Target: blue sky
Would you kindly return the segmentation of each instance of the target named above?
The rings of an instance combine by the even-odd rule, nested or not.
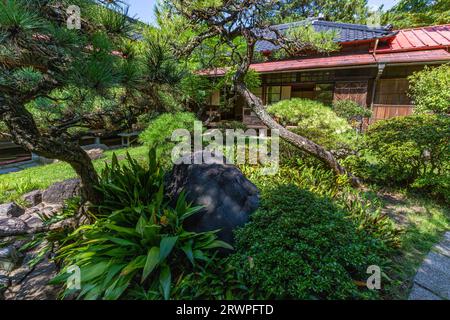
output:
[[[130,6],[130,15],[135,17],[145,22],[150,23],[154,21],[154,15],[153,15],[155,0],[126,0]],[[380,5],[384,5],[384,8],[387,9],[393,6],[399,0],[369,0],[369,5],[370,5],[376,8],[380,6]]]

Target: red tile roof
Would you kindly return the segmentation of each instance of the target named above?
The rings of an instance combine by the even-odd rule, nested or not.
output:
[[[450,24],[445,25],[433,26],[399,30],[397,34],[389,44],[388,46],[380,47],[377,52],[408,51],[428,49],[439,48],[445,48],[450,47]]]
[[[310,58],[306,58],[290,60],[267,62],[254,64],[250,65],[252,69],[260,73],[307,69],[318,68],[323,68],[338,67],[358,65],[366,65],[375,64],[376,62],[372,54],[367,53],[365,54],[356,54],[332,56]]]
[[[295,59],[251,64],[251,68],[257,72],[264,73],[312,69],[369,65],[374,65],[377,63],[403,63],[420,62],[443,61],[450,61],[450,24],[446,25],[434,26],[400,30],[389,44],[378,48],[375,55],[368,53],[343,54],[321,57],[308,57],[300,59]],[[221,68],[214,70],[203,70],[199,72],[200,75],[215,76],[220,76],[226,73],[226,68]]]
[[[376,54],[375,57],[371,54],[353,54],[337,56],[299,59],[252,64],[250,68],[260,73],[281,72],[308,69],[314,69],[340,67],[353,66],[375,65],[377,63],[405,63],[420,62],[443,61],[450,61],[450,53],[443,49],[428,50],[405,52],[392,52],[380,54]],[[226,71],[225,67],[213,70],[203,70],[199,72],[200,75],[211,76],[223,76]]]
[[[425,50],[405,52],[392,52],[380,54],[376,54],[376,58],[377,62],[382,63],[399,63],[420,62],[443,61],[450,61],[450,53],[443,49],[436,49],[434,50]]]

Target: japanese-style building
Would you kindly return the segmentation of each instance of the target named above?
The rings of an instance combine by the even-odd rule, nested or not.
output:
[[[450,62],[450,24],[393,31],[389,26],[372,28],[365,25],[330,22],[312,18],[310,22],[316,31],[332,30],[337,34],[335,41],[340,44],[340,51],[326,55],[309,54],[282,60],[276,60],[271,57],[278,48],[268,41],[257,42],[256,49],[264,56],[266,61],[252,64],[250,68],[261,74],[262,86],[254,91],[267,105],[283,99],[304,98],[320,100],[327,104],[331,104],[333,100],[350,99],[372,110],[373,114],[370,122],[395,116],[407,115],[412,112],[413,104],[407,94],[408,86],[408,76],[415,72],[423,69],[425,65],[437,65]],[[233,110],[218,112],[223,96],[220,92],[213,92],[208,104],[209,113],[218,113],[218,120],[241,120],[249,127],[260,127],[261,123],[254,113],[246,107],[242,99],[238,99]],[[223,76],[227,69],[218,69],[214,70],[204,70],[200,73],[211,78]],[[303,22],[298,22],[273,26],[282,32]]]

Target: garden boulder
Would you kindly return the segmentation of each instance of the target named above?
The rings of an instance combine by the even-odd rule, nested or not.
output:
[[[47,189],[43,192],[42,199],[43,202],[49,204],[63,204],[65,200],[75,197],[80,195],[80,179],[70,179],[60,182],[56,183],[52,185]]]
[[[1,204],[0,207],[0,218],[3,218],[18,217],[25,213],[25,209],[21,207],[14,202],[9,202],[11,203]]]
[[[238,227],[242,226],[249,220],[250,214],[258,208],[259,204],[259,192],[255,185],[250,182],[236,166],[226,164],[222,161],[213,160],[208,163],[198,164],[179,164],[174,166],[172,170],[166,177],[166,195],[174,205],[178,197],[183,190],[186,192],[186,197],[188,202],[192,202],[193,206],[203,206],[200,212],[192,216],[185,221],[186,230],[200,232],[221,229],[217,236],[222,240],[231,244],[233,243],[233,231]],[[199,153],[194,153],[193,157],[199,156]]]

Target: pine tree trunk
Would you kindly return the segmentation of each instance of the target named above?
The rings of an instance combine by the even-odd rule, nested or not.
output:
[[[60,160],[69,163],[81,179],[81,196],[83,201],[98,204],[101,200],[101,195],[95,188],[98,184],[98,176],[90,158],[78,143],[69,142],[62,137],[54,137],[40,133],[32,116],[23,105],[18,103],[13,105],[1,106],[0,118],[4,121],[11,135],[13,142],[23,147],[28,151],[47,158]]]
[[[260,98],[251,93],[245,84],[241,82],[235,84],[235,88],[239,94],[243,97],[247,104],[251,109],[265,125],[271,129],[275,129],[279,130],[280,137],[286,140],[297,147],[320,160],[337,174],[340,175],[347,174],[352,185],[356,187],[360,187],[360,182],[358,178],[347,172],[344,167],[342,167],[332,154],[332,153],[321,146],[306,138],[290,131],[276,122],[267,112]]]

